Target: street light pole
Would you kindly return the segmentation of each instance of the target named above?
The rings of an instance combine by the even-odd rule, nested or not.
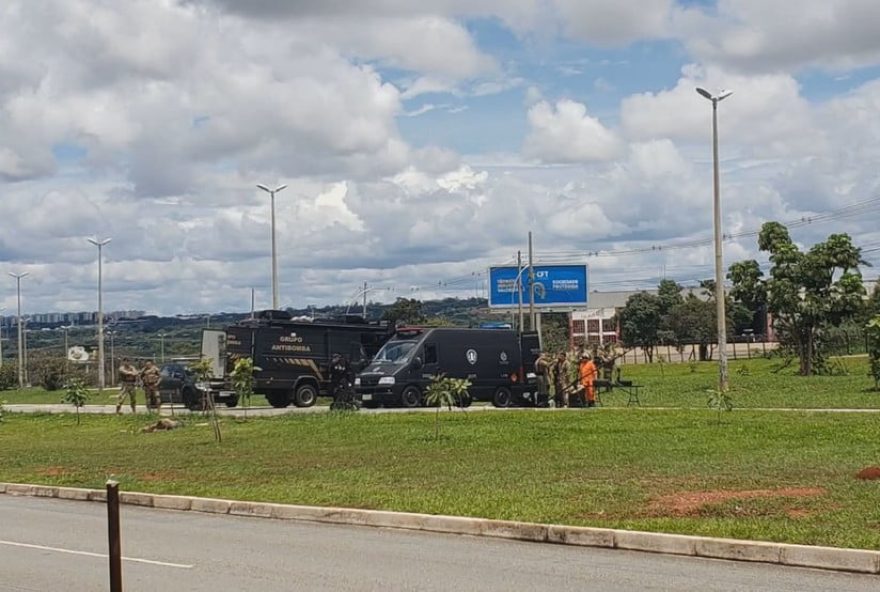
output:
[[[17,288],[17,318],[18,340],[18,374],[19,388],[23,390],[25,381],[24,374],[24,349],[23,332],[21,310],[21,280],[25,277],[29,275],[29,272],[17,273],[9,272],[9,276],[16,278]]]
[[[722,91],[717,95],[713,95],[703,88],[696,88],[697,93],[712,102],[713,160],[714,192],[714,239],[715,261],[715,288],[719,366],[719,392],[727,392],[729,384],[728,363],[726,347],[727,338],[726,333],[726,307],[724,285],[723,256],[722,247],[720,185],[717,112],[718,103],[731,95],[732,91],[726,90]]]
[[[104,342],[103,313],[102,290],[102,250],[104,246],[111,242],[112,239],[108,238],[102,240],[94,239],[86,239],[98,248],[98,331],[97,335],[98,339],[98,363],[99,367],[98,378],[99,393],[103,393],[105,386],[105,365]]]
[[[271,234],[272,268],[272,304],[273,310],[278,310],[279,306],[279,291],[278,284],[277,261],[276,239],[275,226],[275,194],[283,190],[287,185],[283,184],[271,190],[268,186],[261,184],[257,184],[258,188],[270,194],[271,212]]]

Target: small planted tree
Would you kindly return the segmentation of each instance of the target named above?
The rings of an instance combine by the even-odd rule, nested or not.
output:
[[[84,406],[89,396],[89,390],[86,386],[83,381],[77,379],[69,382],[62,400],[64,402],[73,405],[76,410],[76,415],[77,425],[80,425],[80,408]]]
[[[210,414],[215,438],[219,444],[222,440],[222,435],[220,430],[219,421],[214,403],[213,396],[208,383],[213,376],[212,361],[208,358],[204,357],[190,364],[190,368],[195,376],[197,383],[197,387],[204,390],[204,395],[207,407],[205,411]]]
[[[247,409],[251,404],[251,399],[254,393],[254,373],[256,369],[251,357],[237,359],[230,374],[233,387],[239,399],[243,403],[245,418],[247,417]]]
[[[717,412],[717,422],[719,426],[721,423],[721,416],[722,412],[729,412],[733,410],[734,406],[733,401],[728,392],[715,389],[707,389],[708,397],[707,404],[710,409],[715,409]]]
[[[440,411],[442,407],[446,407],[451,410],[456,405],[468,396],[468,390],[471,385],[470,381],[466,379],[459,379],[447,377],[443,374],[432,377],[432,381],[426,390],[426,394],[425,399],[428,404],[437,406],[437,412],[435,416],[435,440],[439,439],[440,432],[439,417]]]
[[[5,408],[4,407],[5,401],[0,400],[0,423],[4,422],[4,418]]]

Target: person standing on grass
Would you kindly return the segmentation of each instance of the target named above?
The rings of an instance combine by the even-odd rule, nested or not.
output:
[[[138,371],[128,358],[123,358],[122,362],[119,369],[119,374],[121,385],[116,406],[116,414],[121,414],[121,407],[128,396],[132,413],[136,412],[136,397],[135,386],[139,375]]]
[[[551,362],[547,353],[542,351],[537,359],[535,363],[535,373],[537,380],[537,397],[535,401],[536,406],[543,406],[549,399],[550,375]]]
[[[588,408],[596,406],[596,399],[594,383],[597,378],[598,374],[597,368],[590,355],[585,351],[581,359],[579,366],[579,376],[580,384],[583,388],[586,395],[587,403]]]
[[[551,368],[554,388],[554,399],[556,407],[569,407],[568,395],[570,379],[569,374],[569,366],[565,352],[559,352]]]
[[[156,412],[160,413],[161,401],[158,389],[160,378],[160,370],[151,360],[147,360],[144,367],[140,372],[140,376],[145,396],[145,403],[148,408],[155,408]]]

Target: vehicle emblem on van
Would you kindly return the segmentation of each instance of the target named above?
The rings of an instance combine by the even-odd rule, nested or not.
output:
[[[476,350],[472,349],[468,349],[466,352],[466,358],[468,362],[472,365],[476,364],[478,357]]]
[[[508,358],[507,352],[503,351],[500,354],[500,361],[503,362],[507,362]]]

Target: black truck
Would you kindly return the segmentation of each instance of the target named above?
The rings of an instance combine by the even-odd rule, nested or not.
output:
[[[264,395],[273,407],[285,407],[292,403],[300,408],[314,405],[319,395],[326,395],[329,384],[329,363],[333,354],[338,353],[347,358],[357,372],[363,369],[393,333],[393,329],[383,324],[368,323],[357,315],[333,320],[294,320],[286,311],[262,311],[252,319],[243,320],[221,331],[203,332],[203,355],[215,360],[213,389],[219,391],[230,388],[225,378],[239,359],[248,357],[254,360],[255,393]]]
[[[537,333],[519,333],[505,329],[431,328],[412,327],[398,329],[392,338],[384,344],[367,368],[360,373],[355,381],[355,387],[365,407],[384,405],[415,407],[422,405],[425,391],[434,376],[442,374],[454,378],[466,378],[472,383],[469,392],[471,400],[490,401],[497,407],[507,407],[535,400],[534,363],[539,353],[539,342]],[[471,401],[465,400],[460,403],[467,406]]]

